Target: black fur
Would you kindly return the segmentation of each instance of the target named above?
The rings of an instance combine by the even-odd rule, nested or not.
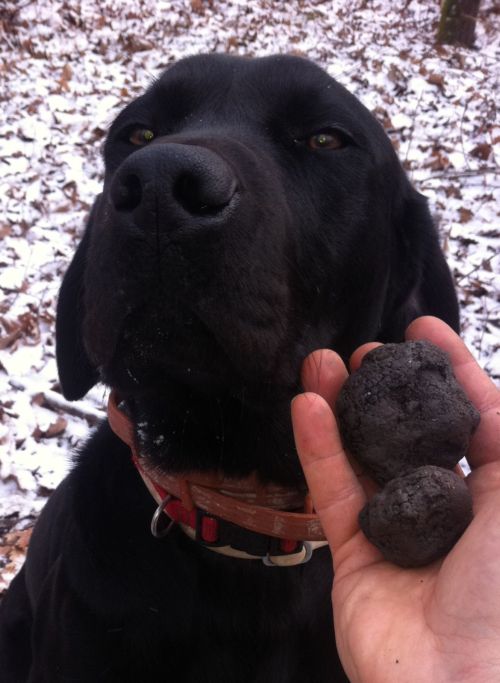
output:
[[[103,191],[94,205],[84,237],[64,279],[58,304],[57,353],[63,392],[71,400],[83,396],[99,377],[126,398],[144,454],[165,471],[218,470],[239,477],[256,470],[263,480],[293,485],[302,478],[291,435],[289,400],[299,389],[299,366],[310,350],[330,346],[346,357],[360,344],[369,340],[400,341],[408,322],[420,314],[435,314],[458,328],[457,300],[425,201],[410,185],[383,130],[361,104],[322,70],[305,60],[289,56],[249,59],[213,55],[189,58],[170,68],[145,94],[125,108],[110,128],[105,148],[106,173]],[[164,680],[253,683],[345,681],[333,645],[330,601],[331,573],[328,549],[318,550],[307,565],[285,569],[219,556],[196,545],[176,529],[162,542],[151,537],[148,525],[155,505],[130,461],[129,452],[104,423],[82,451],[73,470],[50,499],[36,527],[24,569],[13,582],[0,611],[0,677],[3,683],[72,681],[133,683]],[[138,139],[137,129],[153,130],[155,139],[140,147],[130,142]],[[319,148],[316,132],[331,134],[332,148]]]

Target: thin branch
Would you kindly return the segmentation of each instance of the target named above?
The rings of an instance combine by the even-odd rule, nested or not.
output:
[[[89,425],[94,426],[101,422],[105,416],[105,412],[98,409],[93,408],[85,403],[77,401],[73,402],[68,401],[61,395],[53,390],[47,389],[39,391],[36,387],[30,388],[20,379],[12,378],[8,380],[11,387],[20,391],[27,391],[31,397],[37,396],[41,398],[41,405],[55,411],[60,411],[86,420]]]
[[[466,177],[472,177],[490,174],[498,175],[500,172],[500,167],[496,166],[491,166],[487,167],[483,167],[478,169],[469,169],[462,171],[457,171],[445,172],[427,177],[423,179],[414,181],[419,184],[440,179],[452,179]]]
[[[468,278],[480,269],[483,268],[486,263],[490,263],[498,254],[494,253],[487,258],[482,260],[480,264],[476,265],[473,269],[456,280],[457,285]]]

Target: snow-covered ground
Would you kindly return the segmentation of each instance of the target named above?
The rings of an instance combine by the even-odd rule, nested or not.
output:
[[[4,0],[0,12],[1,57],[0,190],[2,205],[0,220],[0,533],[29,524],[69,466],[69,454],[83,441],[102,410],[105,390],[97,388],[78,406],[65,405],[58,391],[54,352],[54,307],[60,280],[83,229],[85,216],[100,185],[103,168],[100,153],[106,129],[118,111],[168,65],[183,56],[212,51],[252,55],[291,52],[312,58],[362,100],[384,125],[415,185],[428,197],[439,224],[444,249],[455,278],[462,307],[463,335],[482,365],[495,377],[500,377],[500,308],[498,293],[500,127],[495,119],[499,72],[499,15],[492,0],[483,0],[475,50],[434,45],[439,9],[438,0],[408,0],[396,3],[386,0],[287,0],[141,0],[140,4],[115,0]],[[3,574],[7,581],[13,567],[6,567]]]

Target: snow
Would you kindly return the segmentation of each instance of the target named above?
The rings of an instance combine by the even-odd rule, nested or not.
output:
[[[28,525],[70,466],[71,453],[84,441],[101,413],[107,395],[100,386],[73,409],[60,398],[54,355],[55,303],[60,280],[81,234],[87,212],[100,188],[103,171],[101,152],[105,131],[122,105],[136,95],[171,62],[191,54],[216,51],[259,56],[279,52],[292,52],[310,57],[357,95],[384,125],[415,185],[428,197],[439,224],[442,243],[457,284],[462,310],[462,335],[491,376],[500,377],[498,270],[500,231],[498,220],[500,129],[495,121],[499,47],[499,19],[493,1],[483,0],[475,50],[434,45],[440,3],[421,0],[393,3],[388,0],[360,1],[280,0],[144,0],[137,6],[117,0],[82,0],[78,5],[67,0],[5,1],[0,16],[3,117],[0,126],[0,194],[2,201],[0,229],[0,528]]]

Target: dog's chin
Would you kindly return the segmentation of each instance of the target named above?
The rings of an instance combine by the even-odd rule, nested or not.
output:
[[[264,396],[244,387],[239,394],[224,393],[203,394],[197,386],[194,391],[171,383],[163,394],[142,394],[126,397],[124,403],[136,427],[135,432],[140,453],[152,467],[171,473],[191,471],[207,472],[220,471],[231,477],[245,477],[255,470],[263,479],[286,483],[294,483],[300,479],[300,472],[293,444],[290,420],[290,402],[293,392],[274,388]]]
[[[149,357],[146,364],[123,362],[123,355],[114,356],[113,361],[102,368],[103,379],[116,390],[135,426],[137,443],[142,456],[147,457],[150,464],[165,472],[204,471],[223,470],[228,476],[243,477],[256,470],[265,478],[278,481],[294,482],[298,475],[291,438],[290,401],[297,389],[295,381],[288,386],[267,375],[263,381],[241,377],[232,366],[223,366],[219,369],[215,363],[207,369],[192,362],[188,367],[180,366],[173,357],[166,354],[161,357]]]

